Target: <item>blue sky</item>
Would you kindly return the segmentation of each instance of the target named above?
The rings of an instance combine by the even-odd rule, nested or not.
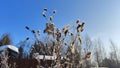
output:
[[[19,41],[24,40],[26,36],[31,36],[31,33],[24,28],[27,25],[34,29],[39,29],[42,31],[45,26],[46,21],[45,20],[42,16],[41,13],[43,12],[43,8],[48,8],[50,12],[51,11],[55,9],[57,10],[57,13],[54,18],[54,22],[56,25],[56,26],[61,28],[65,25],[71,23],[79,18],[81,22],[82,21],[85,21],[86,25],[85,26],[85,30],[83,33],[84,36],[87,33],[92,39],[99,38],[100,38],[106,43],[108,42],[109,38],[113,40],[117,45],[120,45],[119,41],[120,41],[120,4],[120,0],[1,0],[0,3],[0,36],[5,33],[9,33],[14,42],[13,44],[17,44]]]

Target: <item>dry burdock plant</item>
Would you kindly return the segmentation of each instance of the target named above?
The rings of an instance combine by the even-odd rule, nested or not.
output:
[[[52,62],[52,64],[50,65],[47,64],[47,61],[45,61],[44,65],[40,65],[40,67],[47,68],[79,68],[83,66],[81,65],[85,63],[84,62],[90,58],[91,54],[91,52],[88,52],[83,58],[81,55],[81,51],[77,46],[81,47],[82,41],[81,35],[80,35],[82,31],[83,33],[85,23],[83,22],[81,23],[79,19],[77,20],[75,24],[76,26],[74,27],[71,26],[74,25],[74,24],[70,25],[70,24],[66,26],[61,29],[57,28],[54,24],[53,22],[53,18],[56,13],[56,10],[53,10],[52,14],[47,8],[44,8],[42,16],[44,17],[47,22],[46,25],[46,27],[43,32],[48,34],[46,35],[50,37],[48,38],[47,36],[47,38],[44,42],[43,44],[40,40],[41,39],[37,39],[40,37],[40,31],[31,30],[27,25],[26,28],[26,29],[32,32],[35,38],[35,42],[34,46],[31,47],[30,51],[31,55],[39,54],[40,55],[48,55],[57,57],[53,60],[51,60]],[[46,13],[49,13],[50,15],[51,16],[47,16]],[[72,29],[75,29],[73,33],[72,30]],[[35,47],[38,45],[40,47]],[[47,59],[42,59],[45,60]],[[39,60],[38,58],[37,60]]]

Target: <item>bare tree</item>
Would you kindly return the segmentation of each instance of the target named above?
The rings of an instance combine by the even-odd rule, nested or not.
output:
[[[5,45],[7,45],[12,44],[12,40],[10,39],[10,35],[8,34],[3,34],[3,35],[0,40],[0,46]]]
[[[98,67],[102,66],[102,60],[105,58],[106,54],[105,56],[106,52],[105,54],[105,49],[104,49],[102,41],[99,39],[94,42],[96,42],[95,47],[94,55],[95,59],[96,63],[97,61]]]
[[[120,67],[119,66],[119,59],[118,58],[119,54],[118,49],[112,40],[110,40],[111,45],[110,50],[111,48],[110,56],[111,62],[115,63],[113,64],[114,68]]]
[[[83,51],[83,55],[84,55],[91,51],[91,52],[94,51],[94,49],[93,51],[94,45],[91,43],[93,43],[91,39],[87,34],[84,39],[84,42],[82,47]],[[87,60],[85,63],[85,68],[90,68],[91,66],[91,60]]]

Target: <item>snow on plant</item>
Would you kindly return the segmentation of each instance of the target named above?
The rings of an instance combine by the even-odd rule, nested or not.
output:
[[[83,57],[79,54],[81,54],[78,48],[76,47],[79,46],[81,47],[82,41],[81,35],[79,34],[84,31],[84,27],[85,23],[83,22],[81,23],[79,19],[75,21],[77,22],[75,23],[73,23],[77,26],[73,27],[72,25],[74,24],[69,24],[64,27],[61,29],[57,28],[54,24],[53,22],[54,18],[55,13],[56,15],[56,10],[53,10],[52,14],[47,8],[44,8],[42,15],[45,19],[47,21],[46,26],[43,32],[48,34],[46,35],[51,37],[48,38],[47,36],[47,41],[46,39],[45,43],[42,43],[39,38],[40,38],[40,31],[35,32],[37,31],[31,29],[27,26],[26,25],[26,29],[32,32],[35,38],[35,44],[33,45],[38,45],[39,47],[32,46],[30,52],[34,51],[34,53],[32,53],[35,57],[35,54],[39,54],[56,56],[56,59],[52,62],[51,66],[45,66],[48,67],[55,67],[59,68],[66,67],[81,67],[81,66],[84,62],[90,58],[91,54],[91,52],[89,52]],[[47,16],[47,14],[48,12],[50,16]],[[62,48],[66,47],[66,49],[65,50]],[[72,30],[73,28],[74,32],[72,32]],[[76,58],[77,57],[79,58]]]

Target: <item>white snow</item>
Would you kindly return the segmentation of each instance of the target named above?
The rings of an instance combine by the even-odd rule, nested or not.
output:
[[[19,52],[18,48],[12,45],[4,45],[0,46],[0,51],[1,51],[8,48],[18,53],[19,53]]]
[[[43,55],[39,55],[34,58],[39,59],[51,60],[55,60],[56,58],[56,56],[51,56]]]

